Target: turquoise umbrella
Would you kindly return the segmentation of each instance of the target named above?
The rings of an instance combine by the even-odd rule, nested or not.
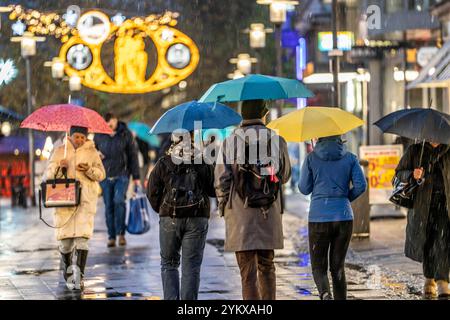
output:
[[[315,95],[307,89],[301,81],[294,79],[283,78],[256,74],[252,74],[244,77],[215,84],[209,88],[204,95],[200,98],[199,102],[232,102],[261,99],[266,100],[272,100],[294,98],[307,98]]]
[[[229,136],[230,136],[233,131],[235,127],[233,126],[228,127],[223,129],[209,129],[203,130],[202,135],[202,140],[207,141],[210,136],[215,136],[218,141],[222,141],[228,137]]]
[[[138,138],[144,141],[150,145],[151,146],[155,147],[159,147],[160,143],[159,138],[155,135],[150,134],[151,127],[144,123],[140,122],[129,122],[128,124],[128,128],[135,133]]]

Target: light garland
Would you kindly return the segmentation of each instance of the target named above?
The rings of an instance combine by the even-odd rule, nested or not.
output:
[[[54,36],[59,39],[64,43],[68,41],[70,36],[74,36],[78,35],[77,29],[66,22],[65,15],[61,15],[56,12],[46,12],[44,13],[34,9],[26,9],[19,5],[11,5],[7,7],[10,12],[9,19],[13,21],[20,21],[25,24],[26,28],[22,31],[28,31],[36,35]],[[156,30],[161,26],[165,25],[170,26],[176,26],[179,15],[177,12],[166,11],[164,14],[153,14],[143,17],[134,17],[128,20],[130,20],[137,25],[145,25],[151,29],[149,30]],[[119,16],[114,16],[116,22],[119,22]],[[121,22],[116,24],[120,26]],[[111,34],[110,38],[115,34]]]

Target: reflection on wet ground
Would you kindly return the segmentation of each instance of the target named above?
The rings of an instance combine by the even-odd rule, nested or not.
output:
[[[0,228],[0,299],[62,299],[66,300],[79,299],[129,299],[156,300],[162,298],[157,215],[151,217],[152,228],[147,234],[139,236],[127,235],[128,247],[106,248],[106,229],[101,209],[96,218],[96,230],[90,242],[90,251],[86,272],[85,291],[81,293],[66,289],[59,269],[60,259],[53,231],[39,222],[37,213],[31,209],[25,210],[10,210],[5,213],[2,207],[2,218]],[[277,251],[275,260],[277,276],[277,299],[318,299],[311,273],[306,221],[300,217],[285,212],[284,218],[285,249]],[[239,271],[233,253],[224,252],[224,220],[214,215],[211,219],[201,276],[199,299],[241,299],[241,291]],[[376,299],[417,297],[417,293],[394,281],[392,277],[380,277],[380,286],[372,285],[374,273],[359,264],[348,264],[347,269],[347,277],[349,285],[349,299]]]

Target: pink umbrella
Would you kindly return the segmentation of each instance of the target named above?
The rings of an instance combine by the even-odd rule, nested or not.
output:
[[[32,113],[21,123],[20,128],[27,128],[42,131],[59,131],[66,132],[66,136],[71,126],[76,126],[87,127],[90,133],[99,133],[112,134],[113,132],[102,117],[98,113],[91,109],[84,107],[68,104],[61,104],[57,105],[51,105],[42,107]]]

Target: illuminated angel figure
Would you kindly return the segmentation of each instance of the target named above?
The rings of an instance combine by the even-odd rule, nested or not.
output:
[[[114,50],[115,54],[115,82],[120,85],[135,84],[133,85],[144,83],[146,76],[146,71],[148,59],[148,55],[145,50],[145,43],[143,37],[140,35],[134,35],[134,30],[129,30],[126,32],[121,32],[115,42]]]

